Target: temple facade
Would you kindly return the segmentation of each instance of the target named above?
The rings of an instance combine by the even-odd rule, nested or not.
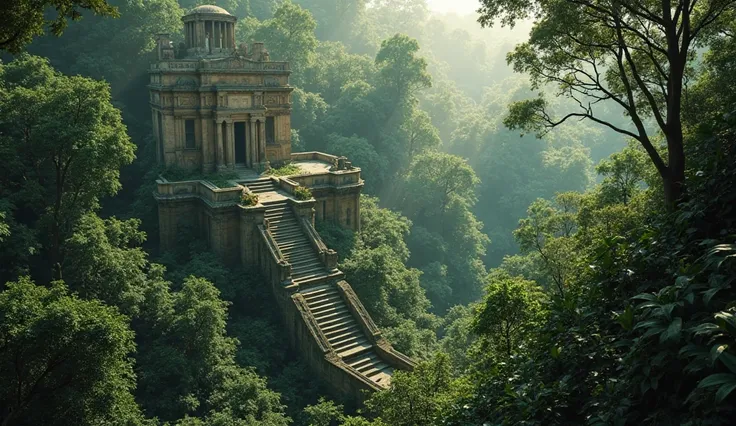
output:
[[[262,43],[234,48],[234,17],[217,6],[199,6],[183,17],[185,42],[175,49],[166,33],[157,35],[157,61],[151,65],[149,89],[159,164],[192,170],[192,176],[224,170],[216,186],[210,179],[171,181],[160,175],[154,195],[158,206],[160,248],[165,251],[175,248],[182,229],[195,232],[227,265],[239,264],[258,271],[263,278],[262,291],[273,291],[290,344],[310,368],[337,395],[360,404],[368,392],[387,388],[396,370],[413,370],[414,361],[394,349],[381,333],[338,266],[338,254],[324,243],[314,225],[318,222],[328,222],[360,232],[360,195],[364,184],[360,169],[345,158],[319,152],[291,152],[289,63],[271,61]],[[288,176],[275,176],[270,167],[289,162]]]
[[[149,86],[153,128],[157,144],[157,159],[160,164],[210,173],[222,169],[246,168],[260,170],[289,161],[291,152],[290,99],[292,89],[289,85],[289,67],[287,62],[272,62],[262,42],[235,48],[234,33],[236,18],[220,7],[206,5],[195,8],[183,17],[185,41],[175,49],[168,34],[157,34],[157,61],[151,65]]]

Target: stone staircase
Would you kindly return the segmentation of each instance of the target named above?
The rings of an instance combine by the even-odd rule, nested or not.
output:
[[[292,278],[295,283],[299,284],[317,281],[329,276],[329,272],[321,261],[317,253],[310,243],[287,200],[265,203],[266,208],[265,217],[269,223],[269,229],[286,261],[292,265]]]
[[[254,180],[250,181],[244,183],[253,193],[275,192],[277,188],[271,178],[262,178]]]
[[[268,224],[268,229],[284,259],[291,265],[291,278],[306,302],[309,312],[326,338],[331,349],[338,357],[365,381],[370,382],[379,387],[388,387],[395,368],[379,356],[372,339],[364,330],[360,317],[355,316],[344,299],[333,274],[325,267],[318,251],[312,244],[298,217],[294,212],[288,199],[279,196],[279,200],[261,202],[265,208],[264,217]],[[260,194],[270,192],[276,193],[276,187],[270,177],[244,182],[252,192]]]
[[[300,291],[304,297],[310,310],[322,332],[326,337],[331,347],[344,362],[375,383],[381,386],[389,386],[394,368],[382,360],[375,351],[371,343],[349,309],[336,286],[332,284],[313,286]]]

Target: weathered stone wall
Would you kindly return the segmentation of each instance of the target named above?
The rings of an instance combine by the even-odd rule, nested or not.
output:
[[[289,332],[289,338],[290,346],[298,351],[302,360],[309,366],[311,372],[319,377],[326,383],[335,395],[339,395],[356,406],[362,405],[366,391],[375,391],[379,388],[361,377],[347,370],[339,357],[331,353],[326,338],[322,335],[301,294],[295,293],[290,294],[282,289],[274,287],[274,294],[279,305],[282,318]]]
[[[212,250],[228,263],[239,263],[257,268],[264,274],[264,286],[270,286],[278,304],[291,346],[305,362],[313,373],[321,378],[335,394],[343,396],[357,406],[362,404],[367,392],[378,390],[380,386],[345,363],[328,343],[300,290],[304,290],[305,283],[297,284],[291,279],[291,267],[282,257],[264,222],[266,207],[262,205],[244,207],[238,204],[240,188],[216,188],[202,181],[167,182],[163,179],[158,181],[157,199],[159,207],[162,248],[175,248],[177,234],[181,226],[194,227],[208,242]],[[331,252],[331,260],[322,259],[331,274],[322,280],[307,285],[336,285],[348,308],[381,359],[397,369],[413,369],[413,362],[393,349],[383,337],[347,282],[341,280],[345,277],[336,267],[336,253],[331,250],[322,250],[324,245],[318,237],[312,238],[306,230],[311,245],[321,254]],[[348,191],[328,191],[323,187],[324,203],[333,205],[338,212],[342,209],[355,209],[350,223],[358,222],[360,213],[357,207],[360,185]],[[303,201],[290,199],[289,204],[297,217],[305,218],[304,229],[316,233],[310,225],[319,216],[322,203],[319,199]],[[297,183],[288,179],[278,179],[281,189],[289,193]],[[336,218],[337,223],[347,223]]]
[[[287,62],[273,62],[260,51],[246,56],[244,52],[229,48],[200,58],[201,49],[190,49],[189,53],[196,56],[177,59],[167,56],[151,64],[149,85],[151,106],[156,126],[158,113],[163,115],[161,131],[156,127],[154,132],[158,143],[157,159],[163,165],[210,172],[224,167],[233,168],[238,164],[253,168],[268,161],[277,165],[289,161],[291,152],[290,136],[291,88],[289,84],[290,69]],[[233,122],[247,122],[245,137],[237,143],[244,143],[245,160],[236,157]],[[195,145],[186,147],[185,120],[195,120]],[[267,117],[274,117],[273,140],[266,141],[265,123]],[[257,133],[250,129],[250,122],[260,121],[261,130]],[[225,129],[218,128],[225,121]]]
[[[176,245],[177,237],[181,227],[187,227],[197,231],[198,220],[200,207],[198,201],[193,199],[183,199],[181,200],[174,200],[164,203],[159,203],[158,207],[160,243],[162,250],[168,250],[173,249]]]

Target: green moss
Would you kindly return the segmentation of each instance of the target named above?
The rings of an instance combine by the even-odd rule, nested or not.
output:
[[[308,188],[301,186],[297,186],[296,188],[295,186],[293,193],[294,197],[298,200],[307,200],[311,198],[312,198],[312,194],[310,190]]]
[[[244,206],[253,206],[257,204],[259,199],[258,195],[254,193],[244,191],[241,195],[241,204]]]
[[[278,176],[285,176],[301,174],[303,171],[298,165],[294,164],[286,164],[278,168],[273,168],[266,172],[267,175]]]

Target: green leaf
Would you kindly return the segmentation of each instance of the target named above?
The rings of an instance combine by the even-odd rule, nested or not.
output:
[[[690,281],[690,277],[684,276],[679,276],[676,278],[675,285],[678,286],[684,286]]]
[[[621,325],[624,330],[631,331],[633,327],[634,314],[633,310],[629,304],[625,310],[616,317],[617,322]]]
[[[650,328],[656,326],[661,326],[662,322],[657,319],[653,319],[655,320],[649,320],[640,322],[634,327],[635,331],[636,329],[645,328]]]
[[[703,296],[703,300],[706,305],[708,305],[713,296],[719,291],[722,289],[718,288],[714,288],[704,292]]]
[[[720,329],[717,324],[709,323],[703,323],[691,329],[691,331],[695,333],[696,335],[703,334],[709,334],[720,330]]]
[[[671,317],[672,312],[674,309],[676,305],[674,303],[670,303],[662,306],[662,310],[665,315],[668,319]]]
[[[736,390],[736,382],[732,383],[722,385],[716,393],[716,403],[721,403],[735,388]]]
[[[550,350],[550,354],[553,359],[558,359],[561,353],[561,347],[555,346],[553,346]]]
[[[688,344],[680,349],[679,354],[681,357],[685,357],[687,358],[695,356],[707,354],[708,352],[704,347],[699,345],[693,344]]]
[[[662,305],[658,302],[654,301],[646,301],[636,306],[637,309],[641,309],[652,308],[660,307]]]
[[[638,299],[650,301],[654,301],[657,300],[657,296],[653,294],[649,293],[642,293],[633,297],[633,299]]]
[[[725,329],[733,335],[736,335],[736,319],[731,313],[727,312],[720,312],[714,315],[719,325]]]
[[[722,344],[716,344],[718,345],[713,345],[710,351],[711,366],[713,366],[718,358],[728,347],[728,345]]]
[[[730,353],[724,351],[720,355],[718,359],[732,372],[736,374],[736,356]]]
[[[712,374],[700,381],[697,387],[702,388],[720,385],[730,383],[736,383],[736,375],[728,373],[715,373],[717,374]]]
[[[660,344],[670,340],[678,341],[680,338],[682,323],[682,319],[679,317],[675,317],[664,332],[660,336]]]

